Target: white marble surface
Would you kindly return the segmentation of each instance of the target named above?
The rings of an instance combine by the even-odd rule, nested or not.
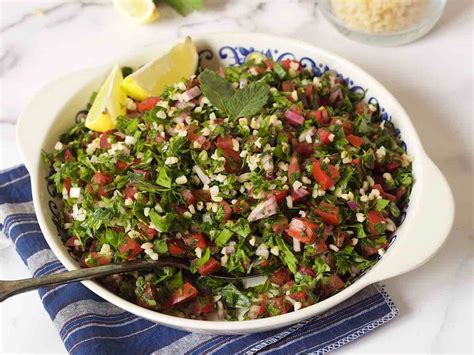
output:
[[[469,0],[450,0],[441,21],[428,36],[414,43],[398,48],[376,48],[353,42],[341,36],[322,18],[314,1],[252,0],[206,1],[206,11],[182,18],[169,9],[162,9],[162,19],[151,25],[143,26],[130,23],[116,13],[107,1],[60,2],[56,1],[0,1],[0,169],[21,163],[15,144],[14,126],[19,113],[32,95],[51,79],[80,68],[107,62],[148,44],[189,34],[223,31],[269,32],[301,39],[339,54],[361,66],[383,83],[400,101],[412,118],[427,151],[445,174],[454,192],[457,210],[454,228],[443,250],[424,266],[412,272],[386,281],[388,291],[402,312],[398,318],[367,336],[341,349],[338,353],[473,353],[473,347],[473,208],[472,138],[473,130],[473,3]],[[65,353],[62,343],[35,292],[14,297],[0,305],[0,353]],[[0,251],[0,279],[19,278],[29,276],[12,246]],[[44,9],[44,17],[33,13],[38,8]]]

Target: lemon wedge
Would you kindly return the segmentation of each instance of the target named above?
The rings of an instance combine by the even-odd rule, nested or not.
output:
[[[154,0],[113,0],[113,4],[117,10],[131,19],[138,23],[151,23],[159,17],[159,13],[153,1]]]
[[[198,56],[195,44],[190,37],[186,37],[185,41],[173,47],[169,53],[147,64],[124,79],[121,85],[127,95],[137,100],[143,100],[151,96],[159,96],[163,91],[165,87],[179,81],[184,78],[188,78],[195,73],[198,62]]]
[[[117,64],[113,69],[100,89],[88,114],[86,119],[85,126],[90,129],[95,131],[102,132],[115,128],[116,118],[120,115],[124,115],[126,112],[126,103],[127,97],[120,85],[123,80],[123,76],[121,70]]]

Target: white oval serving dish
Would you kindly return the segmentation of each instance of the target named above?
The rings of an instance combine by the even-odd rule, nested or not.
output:
[[[396,238],[385,254],[373,267],[350,286],[330,298],[298,311],[270,318],[236,322],[190,320],[167,315],[140,307],[119,297],[93,281],[83,281],[84,285],[103,298],[121,308],[144,318],[172,327],[193,332],[219,334],[241,334],[265,331],[290,325],[316,315],[338,304],[372,283],[405,273],[423,264],[437,252],[447,237],[453,222],[454,214],[454,204],[450,189],[444,177],[425,152],[409,117],[397,100],[378,82],[359,67],[340,57],[311,45],[292,39],[260,34],[227,33],[200,36],[194,38],[200,53],[201,65],[214,68],[218,65],[230,65],[242,62],[248,53],[257,50],[275,59],[290,58],[302,59],[303,64],[321,72],[328,69],[336,70],[353,85],[368,89],[367,98],[375,98],[384,109],[385,118],[393,120],[407,146],[408,153],[414,157],[413,167],[415,180],[405,220],[396,233]],[[48,204],[51,198],[47,191],[45,178],[48,174],[48,168],[41,159],[41,150],[51,151],[60,135],[73,125],[75,114],[84,108],[92,91],[97,90],[114,63],[96,68],[78,71],[53,81],[42,89],[30,102],[20,116],[17,127],[17,140],[23,159],[31,177],[34,206],[41,229],[50,247],[67,269],[72,270],[79,268],[78,264],[69,254],[59,237]],[[146,48],[142,52],[120,60],[118,64],[136,67],[167,52],[177,41]]]

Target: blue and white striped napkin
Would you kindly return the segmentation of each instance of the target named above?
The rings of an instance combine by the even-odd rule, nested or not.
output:
[[[68,352],[72,354],[143,354],[156,352],[160,354],[251,354],[259,353],[286,354],[312,353],[322,354],[338,348],[360,337],[392,319],[398,315],[398,310],[381,286],[376,285],[368,287],[348,300],[323,314],[285,329],[250,335],[218,336],[194,334],[169,328],[140,318],[121,309],[105,301],[90,291],[80,283],[45,288],[38,291],[46,310],[54,323]],[[23,165],[0,173],[0,227],[7,238],[11,240],[23,261],[35,277],[66,271],[49,248],[42,234],[33,209],[29,174]]]

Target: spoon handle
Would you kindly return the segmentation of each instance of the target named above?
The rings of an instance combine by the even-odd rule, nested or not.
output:
[[[28,291],[47,286],[63,284],[115,274],[134,271],[142,269],[148,269],[158,267],[171,266],[183,269],[189,269],[185,265],[178,262],[168,261],[155,261],[151,262],[145,261],[139,261],[120,264],[114,264],[64,272],[41,277],[17,280],[0,280],[0,303],[11,296]]]

